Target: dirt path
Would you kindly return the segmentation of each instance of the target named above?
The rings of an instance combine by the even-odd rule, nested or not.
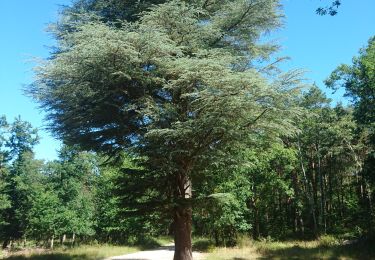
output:
[[[130,254],[120,256],[116,256],[105,259],[106,260],[173,260],[174,250],[174,245],[167,245],[169,246],[164,246],[154,250],[142,251]],[[204,258],[202,253],[197,252],[193,252],[193,259],[196,260],[203,260]]]

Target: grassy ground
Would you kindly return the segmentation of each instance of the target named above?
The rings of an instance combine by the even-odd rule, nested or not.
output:
[[[14,253],[4,259],[11,260],[70,260],[97,260],[112,256],[125,254],[135,252],[140,250],[139,248],[135,247],[116,246],[104,245],[94,245],[92,246],[81,246],[74,248],[61,248],[53,250],[54,251],[37,249],[24,250]]]
[[[278,259],[282,260],[293,259],[375,259],[375,243],[368,241],[357,242],[350,244],[346,244],[330,237],[324,237],[320,240],[312,241],[299,241],[277,242],[255,241],[247,241],[234,248],[218,248],[211,251],[206,260],[236,260],[259,259]]]
[[[173,239],[169,237],[161,237],[157,238],[145,238],[144,240],[136,242],[134,246],[116,246],[103,244],[95,245],[81,245],[73,248],[69,247],[58,247],[53,250],[38,248],[34,246],[24,249],[20,246],[15,247],[18,248],[12,252],[8,253],[0,251],[0,259],[15,260],[90,260],[97,260],[106,258],[112,256],[122,255],[144,250],[155,248],[173,243]]]
[[[160,237],[158,238],[146,238],[143,240],[138,242],[139,245],[135,246],[116,246],[103,244],[97,245],[83,245],[72,248],[68,247],[62,247],[51,250],[39,248],[33,248],[31,247],[27,249],[17,248],[19,249],[7,254],[7,257],[0,252],[0,259],[15,260],[85,260],[97,260],[106,258],[112,256],[122,255],[139,251],[155,248],[172,243],[174,241],[169,237]]]
[[[237,247],[231,248],[215,248],[212,242],[206,239],[194,239],[194,250],[204,252],[207,260],[236,260],[259,259],[278,259],[282,260],[295,259],[375,259],[375,241],[358,241],[351,243],[338,240],[332,237],[327,236],[315,241],[289,241],[285,242],[265,241],[254,241],[247,239],[242,239]],[[165,238],[157,239],[145,246],[131,247],[103,245],[81,246],[74,248],[58,248],[52,251],[39,249],[25,250],[17,252],[5,259],[10,260],[97,260],[112,256],[121,255],[155,247],[173,242],[171,238]]]

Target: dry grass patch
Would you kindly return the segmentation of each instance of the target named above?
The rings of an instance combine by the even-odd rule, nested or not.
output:
[[[215,250],[207,256],[206,260],[241,260],[254,259],[258,259],[262,257],[262,255],[257,252],[256,248],[252,247],[248,247],[244,248],[234,247],[236,248],[220,248]]]
[[[208,255],[207,260],[237,260],[260,259],[278,259],[282,260],[297,259],[375,259],[375,250],[373,244],[372,246],[373,241],[357,241],[351,244],[341,243],[343,242],[329,236],[324,236],[320,240],[308,241],[290,241],[284,242],[262,241],[255,241],[247,240],[240,242],[238,247],[232,248],[218,248]]]
[[[30,249],[26,251],[21,251],[13,253],[4,259],[11,260],[23,260],[27,259],[32,260],[98,260],[106,258],[112,256],[121,255],[135,252],[140,250],[136,247],[117,246],[105,245],[88,245],[86,246],[81,246],[74,248],[67,248],[65,249],[61,248],[54,250],[50,250]]]

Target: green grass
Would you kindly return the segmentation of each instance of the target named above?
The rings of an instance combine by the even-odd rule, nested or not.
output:
[[[51,250],[36,248],[31,243],[29,249],[22,249],[22,246],[17,246],[18,251],[13,252],[6,258],[0,253],[0,259],[15,260],[23,260],[27,259],[32,260],[94,260],[101,259],[113,256],[122,255],[138,251],[152,249],[167,245],[173,243],[173,238],[165,236],[161,237],[155,238],[146,237],[140,240],[134,242],[134,246],[115,246],[103,244],[97,245],[84,245],[73,248],[62,247]]]
[[[85,246],[81,246],[74,248],[68,248],[64,249],[62,248],[56,249],[52,251],[48,250],[33,249],[16,252],[10,256],[4,259],[11,260],[70,260],[97,260],[112,256],[121,255],[130,253],[135,252],[141,250],[137,247],[115,246],[107,245],[90,245]]]
[[[361,241],[351,244],[346,245],[341,241],[329,236],[324,236],[320,240],[310,241],[294,241],[282,242],[254,241],[248,240],[241,243],[240,242],[238,247],[232,248],[217,248],[207,256],[207,260],[236,260],[259,259],[278,259],[282,260],[293,259],[375,259],[375,245],[374,241]]]
[[[278,259],[282,260],[295,259],[375,259],[375,240],[361,240],[351,244],[346,244],[342,241],[330,236],[323,236],[319,240],[309,241],[256,241],[246,238],[240,239],[237,247],[231,248],[215,248],[211,240],[204,238],[194,238],[193,245],[195,251],[205,252],[204,256],[206,260],[236,260],[259,259]],[[93,245],[79,246],[75,248],[58,248],[54,250],[31,249],[17,252],[5,259],[12,260],[97,260],[106,258],[112,256],[127,254],[147,248],[170,244],[173,240],[169,236],[155,239],[146,246],[136,246],[130,247],[122,246],[100,245]]]
[[[215,245],[213,241],[207,238],[201,237],[193,237],[193,242],[192,240],[193,247],[193,251],[202,252],[206,253],[209,252],[213,252],[215,249]]]
[[[158,246],[166,246],[171,244],[175,242],[174,241],[173,237],[167,236],[161,236],[156,238],[155,237],[155,241],[160,245]]]

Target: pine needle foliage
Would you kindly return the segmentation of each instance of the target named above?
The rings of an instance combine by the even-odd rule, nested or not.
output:
[[[192,184],[195,179],[201,179],[206,169],[224,158],[233,158],[236,151],[254,144],[254,140],[260,136],[290,135],[294,132],[293,119],[299,112],[293,105],[295,96],[298,92],[298,73],[290,73],[271,78],[252,64],[255,59],[266,60],[278,47],[271,44],[258,44],[261,35],[280,26],[281,11],[277,0],[241,0],[231,1],[199,0],[187,1],[173,0],[150,7],[139,13],[137,18],[119,15],[114,25],[105,13],[89,10],[77,20],[66,19],[66,26],[57,26],[58,50],[51,59],[36,68],[37,79],[28,91],[46,111],[50,130],[69,144],[79,144],[82,148],[105,153],[115,157],[125,152],[140,157],[142,167],[156,176],[154,182],[165,198],[172,201],[170,209],[175,223],[181,215],[191,219]],[[138,8],[130,3],[127,10]]]

